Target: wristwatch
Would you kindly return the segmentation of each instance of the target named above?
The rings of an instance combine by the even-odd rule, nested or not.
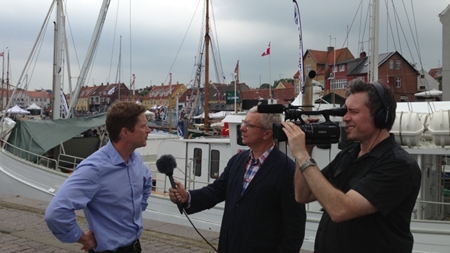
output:
[[[317,165],[315,160],[312,158],[308,158],[299,168],[300,171],[302,172],[307,168],[311,166],[315,166]]]

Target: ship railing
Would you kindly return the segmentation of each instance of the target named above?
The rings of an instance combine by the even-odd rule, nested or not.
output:
[[[158,172],[155,161],[143,161],[149,169],[153,177],[153,191],[159,192],[164,194],[164,195],[168,194],[167,189],[171,187],[170,182],[167,176]],[[195,183],[208,183],[206,182],[202,182],[197,179],[190,177],[189,173],[185,173],[192,168],[192,161],[187,164],[186,171],[181,169],[178,167],[174,169],[173,177],[175,181],[182,182],[186,189],[192,189],[193,186],[195,186]]]
[[[413,211],[413,217],[414,219],[423,220],[423,219],[428,220],[448,220],[450,216],[450,202],[447,202],[448,197],[444,194],[444,195],[441,202],[437,201],[429,201],[423,200],[419,198],[416,201],[417,205],[416,206],[420,208],[415,208]],[[425,215],[424,210],[431,205],[432,205],[437,206],[431,211],[433,212],[428,211],[428,217],[424,217]]]
[[[57,160],[56,169],[62,172],[73,172],[78,164],[83,160],[84,160],[84,158],[71,155],[67,154],[66,153],[63,143],[61,141],[60,147],[60,151]]]
[[[43,166],[50,169],[54,169],[57,164],[57,160],[53,159],[53,158],[37,154],[24,149],[18,147],[8,142],[5,142],[3,147],[5,151],[9,152],[13,155],[18,159],[23,160],[27,162],[37,164],[41,166]]]
[[[83,160],[85,159],[83,158],[71,155],[60,153],[57,160],[58,161],[57,166],[56,168],[59,170],[63,172],[73,172],[78,164]]]

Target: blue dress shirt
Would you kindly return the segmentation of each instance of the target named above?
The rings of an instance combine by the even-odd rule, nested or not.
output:
[[[47,208],[45,215],[45,220],[50,230],[60,241],[68,243],[77,242],[81,236],[82,230],[76,222],[75,210],[83,209],[90,230],[94,233],[97,243],[96,251],[116,250],[118,247],[127,246],[140,237],[143,229],[142,220],[142,212],[148,205],[147,200],[151,192],[152,184],[152,177],[150,171],[143,163],[140,155],[133,151],[127,164],[109,141],[106,145],[81,162],[76,169],[61,186]]]

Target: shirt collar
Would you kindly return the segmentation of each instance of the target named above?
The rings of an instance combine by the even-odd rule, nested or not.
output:
[[[365,156],[372,156],[378,158],[379,158],[384,154],[387,149],[396,143],[394,135],[391,133],[390,132],[390,136],[379,143],[375,146],[374,146],[372,150],[364,155]],[[360,145],[358,142],[358,145],[356,145],[347,152],[352,153],[354,153],[357,157],[357,155],[360,151]]]
[[[396,143],[394,135],[391,133],[389,134],[391,135],[387,138],[383,140],[374,147],[368,154],[377,158],[380,158],[386,151],[388,149],[393,145]]]
[[[114,146],[111,141],[108,141],[108,142],[105,147],[113,165],[125,164],[125,162]],[[130,154],[129,163],[133,162],[135,157],[135,153],[134,152]]]
[[[253,153],[251,149],[249,153],[249,158],[247,159],[251,160],[255,160],[258,159],[261,165],[262,165],[265,160],[269,155],[272,150],[274,149],[275,145],[274,143],[269,149],[264,152],[261,156],[257,158],[253,157]]]

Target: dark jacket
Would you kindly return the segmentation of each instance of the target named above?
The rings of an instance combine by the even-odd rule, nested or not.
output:
[[[186,210],[189,214],[211,208],[220,202],[225,201],[225,208],[221,228],[219,242],[219,253],[260,252],[287,252],[298,253],[303,242],[306,216],[304,205],[295,202],[293,181],[295,168],[294,162],[275,147],[269,155],[243,194],[241,193],[246,164],[249,156],[249,150],[235,155],[230,159],[224,171],[219,178],[209,185],[200,189],[190,191],[191,197],[190,208]]]

